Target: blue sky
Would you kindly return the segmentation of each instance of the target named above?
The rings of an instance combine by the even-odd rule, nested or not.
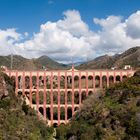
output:
[[[59,62],[64,63],[71,63],[71,59],[73,59],[73,62],[86,61],[105,54],[111,55],[122,52],[132,47],[136,46],[140,46],[140,0],[0,0],[0,55],[7,55],[11,53],[21,55],[28,58],[38,57],[42,55],[46,55],[54,59]]]
[[[103,18],[109,15],[120,15],[126,17],[127,17],[132,13],[139,9],[140,5],[140,1],[138,0],[0,0],[0,28],[4,29],[7,28],[16,28],[21,32],[28,32],[30,33],[37,32],[39,29],[40,24],[44,23],[47,21],[55,21],[61,18],[62,18],[62,13],[67,10],[70,9],[75,9],[79,11],[83,20],[89,25],[91,29],[95,29],[99,26],[94,25],[93,22],[93,17],[102,18]]]

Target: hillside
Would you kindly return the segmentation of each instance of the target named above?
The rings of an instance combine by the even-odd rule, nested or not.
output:
[[[119,68],[123,68],[125,64],[126,65],[130,65],[135,68],[140,67],[140,47],[135,47],[128,49],[128,50],[121,54],[117,54],[113,56],[109,56],[107,55],[101,56],[95,59],[85,63],[78,66],[77,69],[107,69],[116,66]]]
[[[108,89],[102,94],[98,93],[98,96],[92,95],[84,102],[82,107],[81,108],[75,115],[69,124],[65,125],[66,126],[61,125],[61,126],[57,128],[57,139],[70,140],[139,140],[140,138],[140,72],[136,72],[134,76],[120,83],[116,84]]]
[[[32,109],[28,107],[25,103],[20,97],[16,97],[14,92],[13,91],[13,86],[12,82],[9,77],[8,77],[4,74],[0,72],[0,140],[43,140],[47,139],[48,140],[52,138],[53,129],[47,126],[44,121],[38,120],[38,117],[36,116],[36,112]]]
[[[65,69],[67,68],[66,65],[61,64],[53,60],[46,56],[44,56],[34,59],[28,59],[18,55],[13,55],[13,69],[22,70],[41,70],[43,66],[47,67],[47,69]],[[0,56],[0,66],[3,65],[8,67],[9,68],[10,68],[11,60],[11,56]]]

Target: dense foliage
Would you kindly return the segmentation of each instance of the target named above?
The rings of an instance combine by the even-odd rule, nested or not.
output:
[[[0,140],[47,140],[52,139],[53,128],[48,127],[45,123],[37,118],[36,113],[33,109],[29,108],[21,98],[15,96],[15,94],[13,91],[13,87],[11,79],[5,75],[1,73],[0,74],[0,78],[1,78],[0,82],[4,79],[6,82],[6,87],[8,90],[8,95],[6,96],[2,93],[3,91],[3,85],[0,83],[0,90],[1,88],[0,96],[1,94],[0,103]]]
[[[104,97],[103,95],[96,96],[98,95],[91,95],[84,103],[80,111],[76,113],[76,114],[69,124],[65,125],[61,125],[61,126],[57,128],[57,136],[56,138],[60,140],[139,140],[140,138],[140,72],[136,72],[134,76],[120,83],[116,84],[105,91]]]

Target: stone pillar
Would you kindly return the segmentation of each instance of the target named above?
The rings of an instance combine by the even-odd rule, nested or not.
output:
[[[36,106],[37,108],[36,107],[38,114],[38,118],[39,116],[39,86],[38,88],[39,84],[39,72],[37,70],[37,78],[36,87],[37,85],[36,92]]]
[[[53,72],[51,70],[51,79],[50,77],[51,90],[50,94],[52,95],[50,97],[51,101],[51,105],[50,109],[51,113],[51,125],[53,125]]]
[[[81,93],[82,95],[81,91],[82,93],[81,84],[81,71],[79,71],[79,103],[81,106]]]
[[[86,70],[86,96],[88,96],[88,72]]]
[[[120,81],[122,81],[123,80],[122,71],[121,69],[120,74]]]
[[[74,114],[74,66],[72,66],[72,117]]]
[[[103,87],[102,82],[102,71],[100,71],[100,88],[102,88]]]
[[[30,94],[29,98],[30,102],[30,107],[32,104],[32,72],[30,72],[30,83],[29,88],[30,86]]]
[[[22,93],[24,97],[25,94],[25,71],[23,71],[22,80]]]
[[[44,116],[44,120],[46,120],[46,72],[44,72],[44,97],[43,104],[43,108],[44,112],[43,110],[44,114],[43,113]]]
[[[60,71],[58,71],[58,125],[60,125]]]
[[[16,97],[18,94],[18,71],[16,71],[16,75],[15,80],[16,84],[15,82],[16,86],[15,88],[17,89],[15,89]]]
[[[93,73],[93,91],[95,94],[95,70]]]
[[[65,71],[65,121],[67,124],[67,71]]]

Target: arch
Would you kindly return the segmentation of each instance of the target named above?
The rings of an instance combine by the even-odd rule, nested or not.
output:
[[[75,104],[79,104],[79,93],[80,92],[76,91],[74,93],[74,102]]]
[[[36,89],[37,81],[37,77],[36,76],[32,76],[32,85],[34,89]]]
[[[93,91],[90,90],[88,93],[88,97],[89,96],[93,95]]]
[[[62,107],[60,109],[60,120],[65,120],[65,109],[66,108]]]
[[[75,107],[74,109],[74,113],[75,112],[79,110],[79,107]]]
[[[127,79],[127,76],[125,75],[123,75],[122,79],[123,81]]]
[[[86,88],[86,76],[81,76],[81,88]]]
[[[11,78],[12,83],[15,89],[16,83],[16,78],[17,77],[13,76]]]
[[[69,91],[67,93],[67,102],[68,104],[72,104],[72,93],[73,92]]]
[[[95,88],[99,88],[100,86],[100,76],[96,75],[95,78]]]
[[[74,88],[78,88],[79,86],[79,76],[75,76],[74,79]]]
[[[59,92],[55,91],[53,93],[53,104],[58,104],[58,93]]]
[[[88,78],[88,88],[93,88],[93,76],[89,75]]]
[[[118,74],[116,77],[116,82],[120,82],[121,80],[120,76]]]
[[[67,109],[67,119],[70,119],[72,116],[72,109],[73,108],[69,107]]]
[[[28,89],[30,88],[30,80],[29,76],[25,76],[25,88]]]
[[[36,104],[36,92],[32,92],[32,104]]]
[[[72,76],[68,76],[67,79],[67,88],[71,89],[72,87]]]
[[[107,87],[107,76],[103,75],[105,76],[102,76],[102,87],[105,88]]]
[[[18,95],[21,96],[22,94],[22,92],[20,91],[18,91]]]
[[[48,119],[49,121],[51,118],[50,108],[48,108],[50,107],[46,108],[46,116]]]
[[[65,93],[66,92],[62,91],[60,93],[60,104],[65,104]]]
[[[50,104],[51,103],[50,92],[51,91],[47,91],[46,94],[46,104]]]
[[[83,102],[86,98],[86,92],[84,90],[81,95],[81,102]]]
[[[43,107],[39,107],[39,111],[43,116],[44,114],[44,112]]]
[[[109,86],[111,86],[114,82],[114,78],[111,74],[111,76],[109,76]]]
[[[18,88],[21,89],[22,87],[22,76],[20,76],[22,75],[18,76]]]
[[[46,76],[46,88],[49,89],[51,88],[51,77],[50,76]]]
[[[58,87],[58,76],[54,75],[53,78],[53,89],[57,89]]]
[[[44,77],[43,76],[39,76],[39,88],[43,88],[44,86]]]
[[[63,76],[60,76],[60,88],[63,89],[65,88],[65,76],[61,75]]]
[[[25,94],[28,99],[29,99],[29,92],[27,91],[25,91]]]
[[[53,123],[53,127],[55,128],[58,127],[58,123]]]
[[[58,120],[58,109],[59,108],[55,107],[53,109],[53,120]]]
[[[39,91],[39,104],[43,104],[44,100],[44,93],[41,91]]]

